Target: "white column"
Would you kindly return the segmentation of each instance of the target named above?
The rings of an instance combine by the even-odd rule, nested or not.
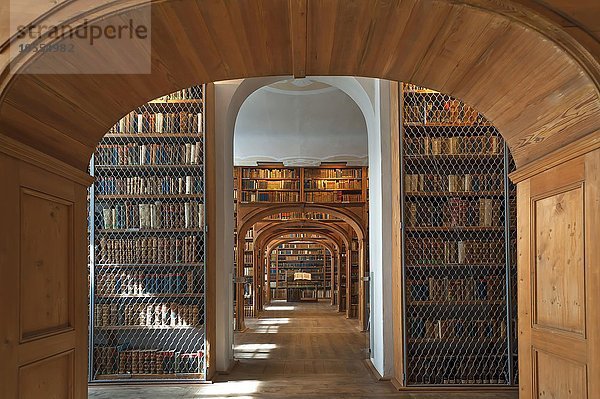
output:
[[[376,134],[369,134],[369,233],[369,262],[372,280],[370,284],[371,306],[371,361],[383,378],[392,377],[393,371],[392,291],[391,232],[392,221],[391,214],[391,190],[392,184],[390,142],[390,82],[385,80],[379,80],[375,83],[374,100],[375,123],[377,124]]]

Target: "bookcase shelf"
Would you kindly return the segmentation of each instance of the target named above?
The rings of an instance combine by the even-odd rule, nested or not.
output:
[[[158,139],[162,140],[169,139],[191,139],[196,140],[199,138],[199,134],[181,133],[171,133],[149,132],[143,133],[110,133],[105,135],[104,138],[107,141],[112,141],[109,139],[135,139],[137,138],[142,139]]]
[[[102,330],[142,330],[140,331],[149,330],[178,330],[199,329],[203,329],[204,327],[203,325],[191,326],[190,325],[186,326],[165,326],[143,325],[116,325],[114,326],[96,326],[95,328]]]
[[[98,268],[104,268],[108,269],[113,268],[142,268],[140,267],[154,268],[166,266],[177,268],[179,267],[184,268],[200,268],[204,267],[204,263],[185,263],[167,262],[158,264],[154,263],[141,263],[129,264],[118,264],[120,263],[102,264],[101,263],[94,265]]]
[[[291,168],[280,166],[269,166],[267,167],[240,167],[239,181],[236,186],[240,193],[240,204],[245,205],[251,204],[294,203],[327,203],[364,204],[366,196],[366,189],[364,168],[334,166],[330,167],[310,168]]]
[[[303,243],[300,239],[297,243],[280,244],[273,252],[269,265],[269,274],[274,277],[271,281],[271,297],[290,301],[307,300],[316,300],[326,298],[331,298],[331,291],[325,290],[327,274],[326,268],[330,263],[330,255],[324,246],[308,243]],[[297,280],[295,273],[306,273],[310,274],[310,280],[301,279]],[[308,298],[302,296],[311,294]],[[282,297],[281,293],[285,293],[285,297]]]
[[[516,350],[514,319],[516,315],[514,288],[511,282],[516,278],[511,267],[514,241],[510,239],[515,220],[511,218],[515,193],[507,177],[512,165],[508,149],[497,130],[481,115],[465,104],[449,96],[414,85],[404,84],[401,93],[401,118],[402,220],[403,313],[404,325],[403,360],[407,386],[485,386],[513,386],[516,380],[516,370],[509,358]]]
[[[206,375],[205,286],[204,147],[204,86],[194,86],[144,104],[126,115],[111,128],[97,147],[90,165],[90,172],[96,179],[89,191],[90,291],[89,381],[115,381],[121,383],[128,381],[203,380]]]
[[[133,299],[140,298],[200,298],[205,295],[202,293],[171,293],[167,294],[163,293],[157,293],[155,294],[112,294],[98,295],[95,297],[100,299],[117,298],[129,298]]]

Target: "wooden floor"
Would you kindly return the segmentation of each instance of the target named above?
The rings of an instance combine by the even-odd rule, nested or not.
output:
[[[230,374],[218,376],[214,384],[169,386],[93,387],[89,388],[89,397],[96,399],[116,399],[235,398],[241,399],[264,398],[366,398],[445,399],[449,398],[464,399],[516,399],[516,393],[475,393],[468,395],[439,393],[429,394],[399,393],[389,382],[377,381],[366,366],[368,335],[360,332],[356,321],[346,319],[326,303],[311,303],[291,304],[283,302],[275,302],[267,308],[260,318],[247,321],[248,330],[235,335],[235,355],[239,362]]]

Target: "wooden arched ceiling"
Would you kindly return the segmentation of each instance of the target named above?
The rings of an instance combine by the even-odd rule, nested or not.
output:
[[[266,227],[256,234],[254,241],[258,247],[262,247],[273,237],[293,233],[312,233],[334,237],[338,237],[337,242],[344,242],[344,244],[348,246],[352,237],[340,225],[321,223],[317,221],[295,222],[284,222],[275,223]]]
[[[600,133],[599,65],[594,27],[582,22],[577,35],[560,24],[559,5],[567,2],[550,1],[557,9],[551,9],[536,2],[512,2],[485,0],[387,0],[315,0],[195,1],[164,0],[152,2],[152,48],[134,48],[124,54],[114,54],[114,47],[100,45],[73,55],[50,53],[13,60],[28,70],[82,70],[106,61],[127,62],[151,53],[152,73],[145,75],[9,75],[5,69],[1,76],[0,133],[30,145],[81,169],[85,168],[94,146],[115,121],[134,107],[160,95],[194,84],[235,78],[275,75],[350,75],[376,77],[419,84],[450,94],[472,105],[494,123],[508,141],[517,164],[521,166],[582,137]],[[107,22],[139,13],[139,8],[120,12],[118,7],[131,7],[136,1],[106,4],[86,17],[106,15]],[[77,6],[100,7],[89,0],[66,1],[63,10],[70,10],[75,23]],[[574,13],[571,22],[580,20],[585,13]],[[5,50],[0,61],[7,61]]]

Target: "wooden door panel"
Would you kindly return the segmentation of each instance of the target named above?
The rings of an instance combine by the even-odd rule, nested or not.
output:
[[[20,330],[21,342],[54,333],[65,332],[73,328],[73,273],[72,268],[73,230],[73,202],[28,189],[21,189],[20,222],[21,239],[19,284],[20,298]]]
[[[69,351],[34,363],[20,367],[19,372],[19,399],[37,399],[41,398],[50,399],[73,399],[74,367],[74,360],[73,351]]]
[[[568,360],[563,357],[535,349],[533,362],[534,366],[536,382],[534,392],[534,397],[542,399],[587,399],[587,375],[586,364]]]
[[[581,183],[575,187],[533,201],[533,243],[532,248],[534,252],[533,263],[533,327],[559,330],[584,335],[585,323],[584,235],[583,188]]]
[[[519,277],[519,353],[520,399],[583,399],[600,397],[598,378],[590,378],[600,373],[598,360],[600,329],[598,324],[600,281],[598,251],[593,248],[600,226],[596,223],[600,210],[598,206],[599,200],[589,200],[598,194],[600,180],[595,172],[600,166],[600,151],[595,151],[549,169],[518,184],[518,255]]]
[[[0,184],[4,192],[0,202],[0,218],[3,222],[0,239],[9,244],[0,246],[0,301],[3,305],[0,314],[5,321],[0,328],[0,385],[3,399],[82,399],[87,397],[87,340],[86,187],[66,177],[35,166],[17,158],[0,153],[0,170],[10,170],[10,174],[0,173]]]

